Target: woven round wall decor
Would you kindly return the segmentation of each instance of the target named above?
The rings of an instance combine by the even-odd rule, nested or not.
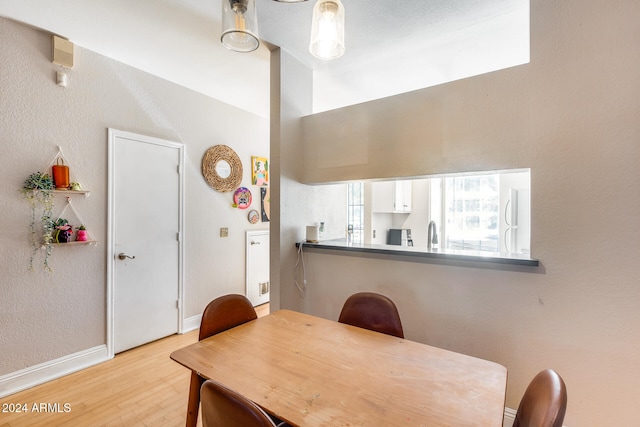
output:
[[[243,169],[242,164],[240,159],[233,149],[225,145],[217,145],[209,148],[205,153],[202,162],[202,174],[209,185],[214,189],[221,192],[226,192],[234,190],[238,187],[242,179]],[[219,171],[227,169],[224,174],[229,176],[222,176]]]

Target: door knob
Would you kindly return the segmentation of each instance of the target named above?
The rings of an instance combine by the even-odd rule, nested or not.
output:
[[[259,242],[253,241],[252,240],[250,244],[253,245],[258,245],[261,243]]]
[[[135,256],[130,256],[125,253],[121,253],[117,255],[120,260],[131,259],[135,259]]]

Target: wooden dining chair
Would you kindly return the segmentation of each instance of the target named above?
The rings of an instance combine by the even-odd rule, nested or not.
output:
[[[400,317],[396,306],[391,299],[383,295],[371,292],[361,292],[352,295],[346,300],[343,307],[338,320],[339,322],[398,337],[404,338],[403,330]]]
[[[252,303],[245,296],[237,294],[232,294],[219,297],[210,302],[205,309],[202,316],[199,333],[199,341],[216,334],[258,318]],[[191,379],[186,424],[187,427],[195,427],[197,423],[198,412],[200,401],[200,394],[201,386],[206,380],[194,372],[191,372]]]
[[[203,383],[201,390],[202,415],[203,427],[277,427],[278,425],[255,403],[238,393],[213,380],[208,380]]]
[[[527,388],[520,403],[513,423],[513,427],[561,427],[565,416],[567,401],[567,393],[565,384],[559,374],[553,370],[547,369],[537,374],[533,379]]]

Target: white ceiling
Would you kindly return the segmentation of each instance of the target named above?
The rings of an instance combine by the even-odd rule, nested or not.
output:
[[[322,111],[404,92],[527,62],[529,45],[529,0],[342,0],[346,11],[346,55],[334,61],[321,61],[307,53],[314,0],[298,3],[283,3],[270,0],[256,0],[260,38],[287,51],[314,71],[314,111]],[[0,15],[40,28],[68,39],[78,45],[261,116],[269,116],[269,52],[265,44],[251,54],[228,51],[220,44],[221,0],[27,0],[0,0]]]

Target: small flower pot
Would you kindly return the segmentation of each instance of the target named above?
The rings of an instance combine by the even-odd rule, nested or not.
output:
[[[66,243],[70,241],[72,236],[72,229],[68,228],[70,229],[56,229],[54,232],[53,237],[53,241],[57,243]]]
[[[88,234],[87,230],[80,229],[77,231],[76,240],[77,241],[87,241],[88,239]]]

